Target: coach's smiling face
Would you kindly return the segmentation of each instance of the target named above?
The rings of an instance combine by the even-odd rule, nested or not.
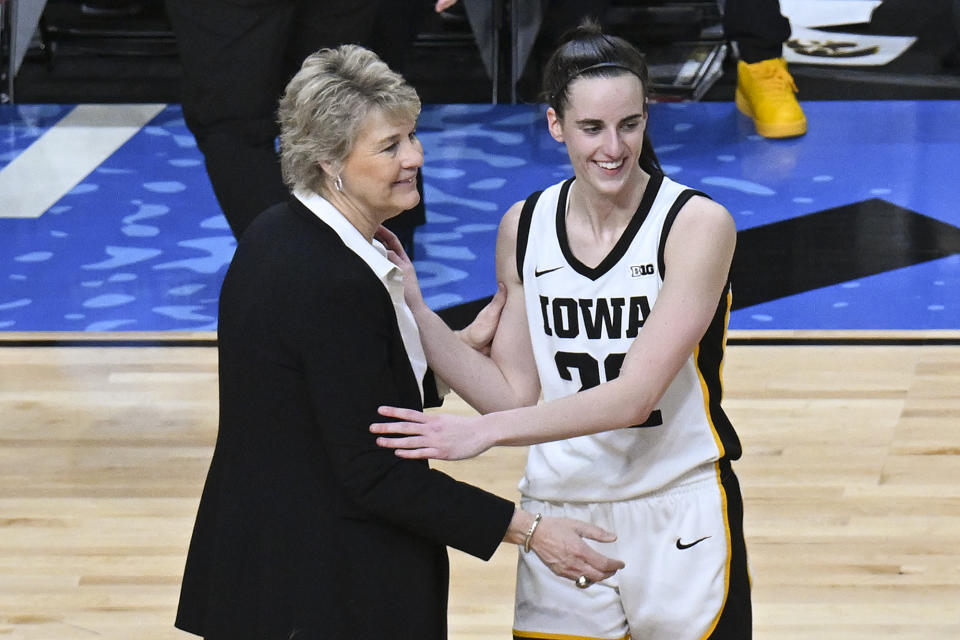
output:
[[[328,200],[356,224],[359,218],[371,226],[371,234],[384,221],[417,205],[420,198],[417,188],[417,174],[423,163],[423,150],[415,132],[417,121],[405,118],[392,118],[379,109],[373,109],[363,120],[354,145],[338,173],[342,183],[328,194]]]

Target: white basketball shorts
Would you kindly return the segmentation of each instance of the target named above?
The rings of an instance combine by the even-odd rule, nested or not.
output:
[[[728,463],[721,461],[685,478],[682,484],[634,500],[605,503],[559,503],[522,500],[523,509],[549,517],[567,517],[587,521],[617,534],[615,543],[587,542],[601,553],[625,562],[626,566],[611,578],[581,590],[571,580],[554,575],[533,552],[520,554],[518,567],[514,633],[516,639],[577,640],[746,640],[751,637],[750,587],[742,528],[742,500],[738,482]]]

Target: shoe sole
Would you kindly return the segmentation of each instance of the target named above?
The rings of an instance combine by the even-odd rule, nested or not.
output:
[[[762,123],[757,120],[754,115],[751,106],[738,88],[735,94],[735,102],[739,111],[753,120],[757,132],[762,136],[768,138],[783,138],[800,136],[806,133],[807,129],[807,122],[805,118],[797,121],[784,123]]]

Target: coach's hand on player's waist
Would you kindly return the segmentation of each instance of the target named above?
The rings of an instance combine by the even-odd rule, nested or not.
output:
[[[543,517],[531,539],[530,549],[556,574],[574,581],[581,576],[585,576],[592,584],[612,576],[625,566],[624,562],[605,556],[594,549],[583,540],[585,538],[608,543],[616,540],[616,535],[592,524],[567,518]]]

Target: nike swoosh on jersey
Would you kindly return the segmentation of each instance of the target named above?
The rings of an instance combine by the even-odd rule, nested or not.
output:
[[[676,548],[682,550],[688,549],[711,537],[712,536],[706,536],[701,538],[690,543],[682,543],[680,537],[676,541]]]
[[[562,265],[560,266],[543,270],[535,270],[535,277],[539,277],[545,274],[558,270],[562,268]]]

